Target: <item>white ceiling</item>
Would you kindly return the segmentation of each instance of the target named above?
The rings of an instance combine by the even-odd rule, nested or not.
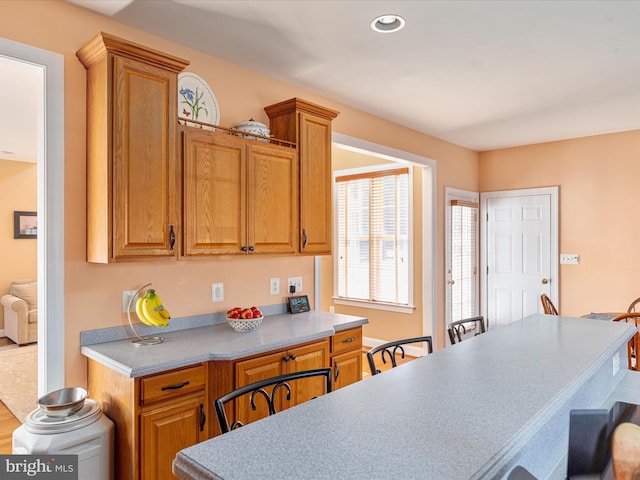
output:
[[[394,122],[478,151],[640,128],[640,62],[637,55],[640,42],[640,1],[524,1],[474,1],[254,0],[70,0],[123,23],[251,69]],[[390,13],[400,14],[408,20],[405,29],[395,34],[377,34],[368,27],[373,17]]]

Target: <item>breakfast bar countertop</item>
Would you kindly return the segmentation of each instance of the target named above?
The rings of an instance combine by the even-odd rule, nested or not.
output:
[[[131,378],[156,373],[205,361],[218,360],[232,360],[294,345],[330,337],[338,331],[359,326],[369,322],[365,317],[313,311],[293,315],[289,314],[266,315],[260,327],[248,332],[236,332],[226,322],[205,326],[153,333],[162,337],[164,341],[159,344],[147,346],[135,346],[130,338],[81,346],[81,354]],[[179,324],[179,319],[170,323]]]
[[[573,408],[598,408],[614,399],[628,377],[640,374],[626,370],[627,343],[636,331],[631,325],[596,320],[536,314],[461,342],[297,406],[180,451],[173,463],[174,475],[183,480],[262,478],[349,479],[391,478],[416,479],[504,479],[516,465],[523,466],[537,478],[565,479],[569,413]]]

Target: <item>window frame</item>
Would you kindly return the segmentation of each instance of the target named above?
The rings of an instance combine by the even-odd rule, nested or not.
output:
[[[332,301],[336,304],[404,313],[413,313],[415,309],[414,298],[414,269],[413,265],[414,257],[414,211],[413,166],[408,162],[393,162],[378,165],[333,171],[332,184],[335,187],[337,177],[384,172],[406,167],[408,168],[407,194],[408,195],[407,214],[409,219],[407,237],[408,264],[407,273],[408,277],[407,282],[407,304],[399,304],[395,303],[342,297],[338,295],[339,274],[337,248],[339,242],[338,209],[338,189],[333,187],[333,224],[335,250],[333,258],[334,280]]]

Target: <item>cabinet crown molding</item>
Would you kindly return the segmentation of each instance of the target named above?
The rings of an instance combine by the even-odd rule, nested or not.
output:
[[[115,54],[162,68],[172,72],[179,73],[191,63],[187,60],[152,49],[129,41],[104,32],[100,32],[87,43],[86,45],[76,52],[76,55],[85,68],[87,68],[99,60],[108,53]]]
[[[330,120],[335,119],[339,114],[339,112],[322,106],[296,97],[293,98],[264,108],[264,109],[270,119],[278,116],[296,111],[300,111],[318,116]]]

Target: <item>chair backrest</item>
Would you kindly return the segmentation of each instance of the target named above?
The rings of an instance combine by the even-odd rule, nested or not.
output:
[[[640,364],[637,357],[640,347],[640,331],[632,337],[632,338],[628,343],[628,369],[633,370],[640,371]],[[640,327],[640,313],[636,312],[626,312],[618,315],[611,320],[614,321],[623,321],[627,323],[633,324],[636,328]]]
[[[636,309],[640,307],[638,304],[640,304],[640,298],[637,298],[631,303],[627,311],[629,313],[633,313],[637,311]]]
[[[477,316],[463,319],[450,323],[447,328],[449,338],[452,345],[462,341],[466,334],[475,331],[474,336],[485,333],[484,316]]]
[[[325,381],[325,393],[330,393],[332,390],[332,372],[331,368],[318,369],[295,372],[265,379],[243,386],[215,400],[214,405],[219,424],[223,434],[244,425],[241,421],[236,419],[230,425],[225,410],[225,404],[234,400],[244,395],[250,394],[248,400],[253,410],[257,410],[256,397],[262,397],[266,403],[269,416],[277,413],[275,402],[277,392],[283,388],[286,393],[286,399],[290,401],[291,395],[291,389],[290,382],[311,377],[324,377]]]
[[[544,313],[546,314],[553,315],[559,315],[559,314],[556,308],[553,303],[550,299],[546,294],[541,294],[541,301]]]
[[[422,337],[418,337],[402,339],[388,342],[370,349],[367,353],[367,359],[372,376],[382,372],[375,366],[375,355],[379,352],[382,359],[382,362],[386,364],[385,356],[388,356],[391,364],[391,368],[397,367],[396,356],[398,350],[401,354],[401,358],[405,358],[405,352],[402,345],[414,343],[425,342],[428,344],[428,353],[433,353],[432,336],[424,336]]]

